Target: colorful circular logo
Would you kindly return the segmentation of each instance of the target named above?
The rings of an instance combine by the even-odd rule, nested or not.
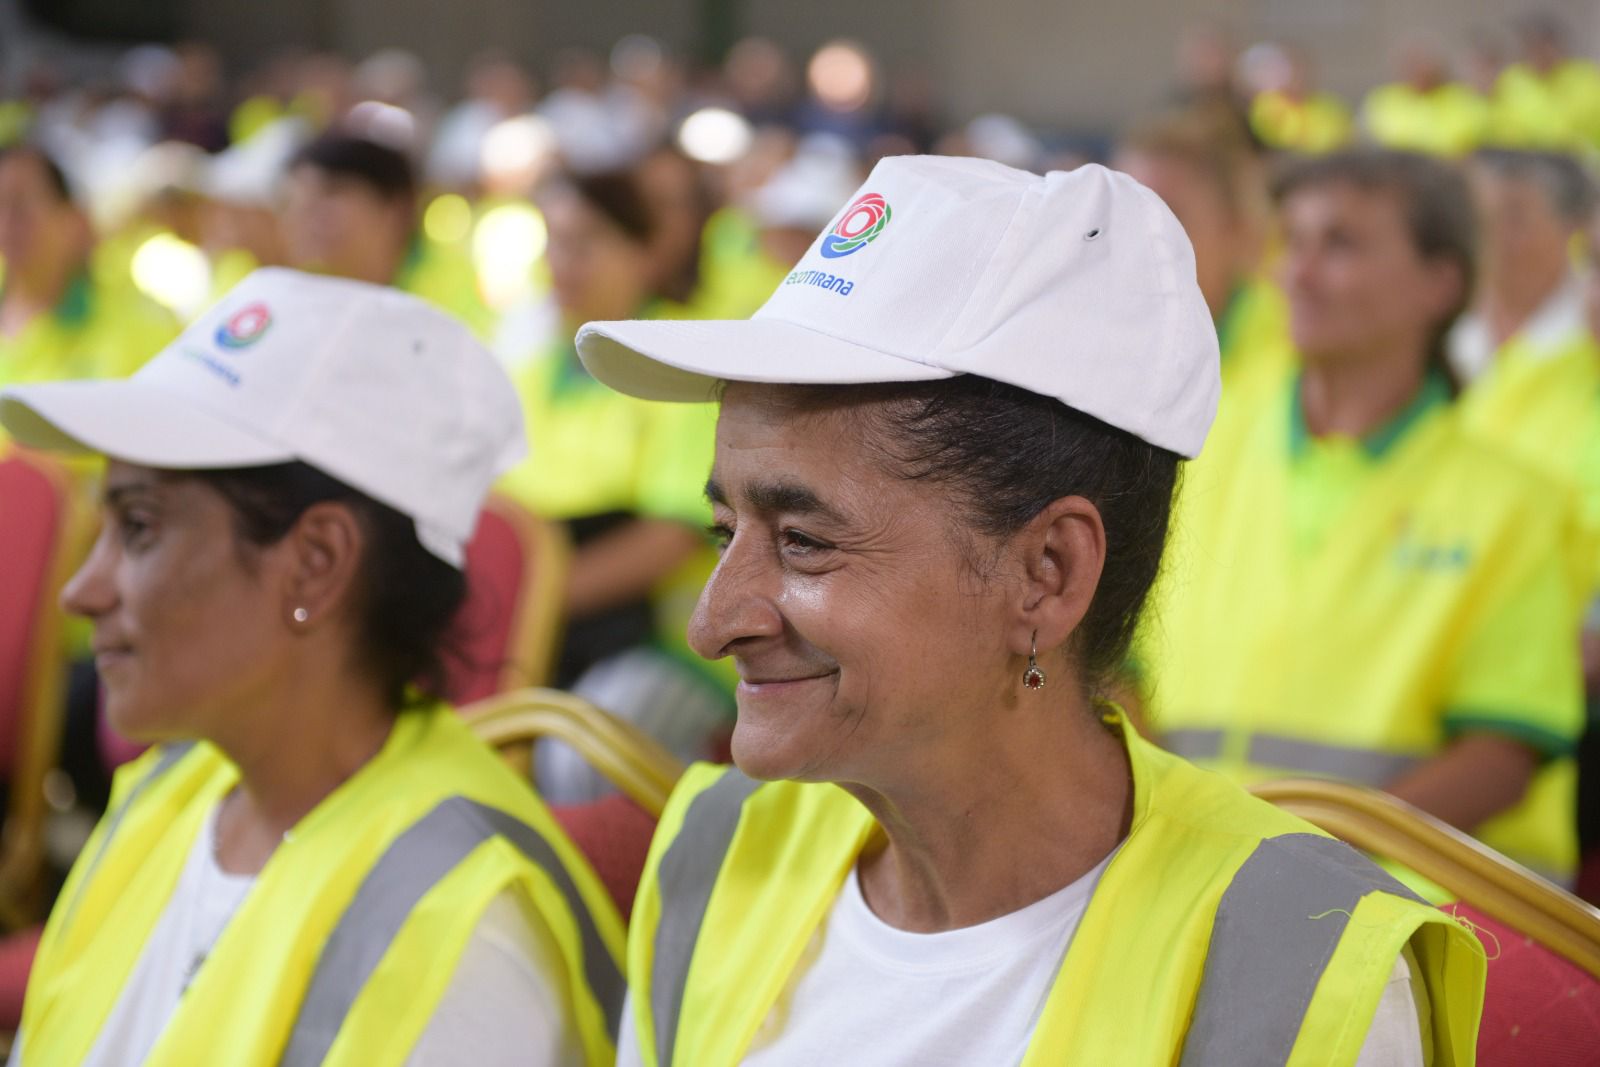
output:
[[[251,345],[260,339],[270,327],[272,320],[269,310],[265,304],[257,302],[247,305],[236,312],[217,328],[215,335],[216,342],[223,347],[231,349],[240,349]]]
[[[850,204],[845,210],[840,220],[822,241],[821,254],[826,258],[838,258],[854,253],[874,240],[881,234],[893,214],[882,195],[867,192]]]

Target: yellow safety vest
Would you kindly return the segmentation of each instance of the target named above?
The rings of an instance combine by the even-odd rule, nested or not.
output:
[[[1568,59],[1544,75],[1524,63],[1510,65],[1497,79],[1491,101],[1490,142],[1499,145],[1560,150],[1593,150],[1600,147],[1600,65],[1581,59]]]
[[[1576,635],[1581,604],[1573,588],[1578,542],[1571,492],[1466,431],[1441,382],[1433,379],[1405,413],[1366,440],[1310,437],[1300,417],[1297,383],[1292,369],[1271,389],[1224,409],[1200,459],[1186,469],[1166,562],[1139,637],[1138,659],[1146,679],[1151,720],[1175,752],[1245,783],[1291,774],[1315,774],[1382,788],[1442,751],[1460,733],[1485,730],[1526,742],[1546,757],[1523,801],[1475,831],[1483,841],[1556,880],[1568,880],[1576,866],[1576,771],[1571,755],[1584,718]]]
[[[1505,342],[1484,374],[1470,385],[1460,400],[1463,421],[1469,431],[1503,447],[1568,486],[1576,496],[1583,543],[1576,580],[1580,594],[1587,599],[1600,593],[1600,343],[1586,334],[1576,334],[1554,350],[1539,350],[1526,338],[1519,335]]]
[[[40,315],[11,338],[0,337],[0,386],[85,378],[116,378],[132,373],[176,336],[179,327],[176,318],[134,290],[131,280],[111,285],[94,279],[86,271],[74,278],[51,313]]]
[[[524,892],[551,930],[564,960],[586,1065],[610,1064],[624,987],[619,968],[625,938],[622,922],[601,884],[538,798],[446,708],[402,712],[381,752],[302,820],[269,861],[197,974],[145,1062],[146,1067],[382,1066],[403,1064],[431,1017],[487,904],[509,887]],[[68,879],[43,935],[26,996],[20,1039],[24,1061],[37,1066],[76,1064],[90,1051],[164,909],[211,808],[237,784],[238,770],[208,743],[162,745],[119,771],[111,805]]]
[[[1276,89],[1258,94],[1251,102],[1249,116],[1250,126],[1262,142],[1272,148],[1315,154],[1330,152],[1347,144],[1353,136],[1353,124],[1349,110],[1339,98],[1327,93],[1318,93],[1299,100]]]
[[[1246,278],[1236,286],[1216,324],[1219,343],[1223,392],[1226,396],[1253,389],[1249,381],[1263,377],[1275,377],[1292,365],[1293,356],[1288,344],[1289,334],[1287,301],[1279,287],[1264,277]]]
[[[1485,974],[1482,948],[1469,932],[1416,897],[1349,848],[1295,818],[1146,743],[1119,719],[1133,773],[1134,813],[1129,836],[1107,868],[1078,927],[1035,1029],[1023,1067],[1063,1064],[1185,1065],[1286,1063],[1294,1067],[1354,1065],[1385,985],[1404,946],[1411,944],[1431,1006],[1431,1041],[1435,1065],[1472,1064]],[[628,963],[638,1047],[648,1067],[726,1067],[741,1061],[877,826],[867,810],[836,785],[753,781],[732,769],[697,764],[676,789],[656,833],[633,914]]]
[[[1365,98],[1362,109],[1363,122],[1374,140],[1385,147],[1454,157],[1463,155],[1478,147],[1487,132],[1489,120],[1489,103],[1469,86],[1459,83],[1447,83],[1422,93],[1406,83],[1393,83],[1373,89]]]

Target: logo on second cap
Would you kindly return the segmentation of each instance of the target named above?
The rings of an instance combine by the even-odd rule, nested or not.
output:
[[[892,215],[889,205],[880,194],[866,192],[847,207],[839,221],[823,239],[819,250],[825,258],[839,258],[854,253],[876,239],[883,231]]]
[[[256,302],[247,305],[234,313],[217,327],[214,337],[217,344],[225,348],[238,350],[249,346],[261,339],[272,323],[270,311],[264,303]]]

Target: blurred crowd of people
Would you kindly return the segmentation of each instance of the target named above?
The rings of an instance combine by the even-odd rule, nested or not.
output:
[[[1600,64],[1572,54],[1561,24],[1542,15],[1473,39],[1461,56],[1420,34],[1397,49],[1395,79],[1352,103],[1318,88],[1311,53],[1286,43],[1239,45],[1214,26],[1184,35],[1168,100],[1107,144],[1109,161],[1159,193],[1186,229],[1222,346],[1223,412],[1179,506],[1173,556],[1128,691],[1176,751],[1246,777],[1309,770],[1383,786],[1569,883],[1577,866],[1577,762],[1585,693],[1600,675],[1600,622],[1588,610],[1600,581],[1600,309],[1592,257],[1600,247],[1592,166],[1600,156]],[[567,632],[554,682],[642,724],[684,757],[708,751],[732,717],[731,676],[687,652],[684,625],[714,558],[703,537],[705,477],[716,412],[636,401],[599,386],[578,363],[572,337],[590,319],[747,317],[780,284],[879,157],[918,152],[983,156],[1028,169],[1071,169],[1088,155],[1001,113],[949,125],[928,76],[890,77],[863,45],[835,40],[800,63],[770,40],[742,40],[718,70],[695,70],[648,38],[632,37],[603,55],[571,49],[539,76],[502,50],[478,55],[449,105],[415,56],[387,50],[357,62],[326,53],[282,54],[235,80],[203,43],[133,49],[104,84],[65,85],[41,65],[0,115],[0,385],[128,373],[255,266],[282,265],[399,286],[469,323],[512,372],[524,404],[533,459],[504,478],[501,491],[567,528],[577,546],[565,596]],[[540,786],[556,801],[586,799],[600,785],[557,746],[546,746]]]

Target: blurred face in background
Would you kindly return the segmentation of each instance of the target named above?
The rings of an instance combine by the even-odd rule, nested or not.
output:
[[[1232,292],[1254,263],[1256,243],[1253,231],[1218,184],[1206,176],[1198,165],[1176,155],[1135,149],[1120,152],[1113,164],[1159,195],[1180,222],[1193,246],[1198,284],[1214,319],[1221,318]]]
[[[1588,228],[1588,269],[1586,281],[1585,303],[1588,326],[1593,336],[1600,341],[1600,211],[1597,211],[1590,220]]]
[[[326,171],[314,165],[304,164],[290,172],[282,219],[284,246],[291,267],[382,284],[393,284],[409,243],[414,223],[412,205],[403,197],[388,197],[369,183],[353,176]]]
[[[1490,288],[1501,280],[1552,289],[1565,278],[1570,268],[1569,241],[1574,227],[1560,214],[1543,184],[1533,175],[1505,174],[1481,165],[1471,168],[1472,185],[1482,228],[1482,280]]]
[[[587,321],[633,318],[651,294],[655,263],[650,247],[631,236],[570,188],[557,188],[541,202],[549,234],[546,257],[551,276],[553,292],[564,322],[573,328]]]
[[[14,271],[35,269],[58,270],[78,261],[87,253],[88,235],[86,222],[72,204],[63,198],[53,183],[44,162],[37,156],[25,150],[11,153],[0,160],[0,259]]]
[[[1291,337],[1306,363],[1391,357],[1396,351],[1409,351],[1421,358],[1437,325],[1453,310],[1463,282],[1453,264],[1424,259],[1411,238],[1398,192],[1365,188],[1338,180],[1292,190],[1281,203],[1281,221],[1285,245],[1280,280],[1289,302]]]

